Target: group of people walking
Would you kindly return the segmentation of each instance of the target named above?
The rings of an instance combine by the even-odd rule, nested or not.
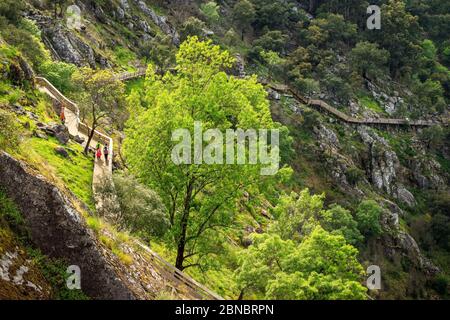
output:
[[[100,143],[97,143],[96,147],[96,151],[95,153],[97,160],[100,160],[102,156],[102,149]],[[103,155],[105,159],[105,163],[108,167],[108,164],[109,148],[105,145],[104,144],[103,151]],[[62,107],[61,110],[60,115],[60,119],[63,125],[65,125],[66,120],[64,107]]]
[[[102,156],[102,149],[100,143],[97,143],[96,150],[96,156],[97,160],[100,160]],[[103,155],[105,159],[105,164],[108,165],[108,161],[109,149],[106,145],[103,148]]]

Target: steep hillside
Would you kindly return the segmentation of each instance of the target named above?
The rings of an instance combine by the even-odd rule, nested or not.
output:
[[[390,0],[377,1],[382,13],[381,30],[367,29],[367,1],[265,0],[191,1],[124,0],[100,1],[83,0],[58,2],[9,0],[0,6],[0,147],[16,159],[2,153],[3,162],[33,169],[33,176],[44,175],[46,187],[30,187],[34,193],[55,187],[66,197],[64,203],[77,211],[79,232],[66,234],[63,243],[88,241],[95,253],[63,252],[52,244],[58,241],[59,225],[51,228],[58,233],[48,234],[33,227],[36,220],[23,201],[33,196],[14,192],[14,185],[2,180],[4,209],[16,203],[13,215],[22,215],[33,233],[23,241],[21,229],[6,211],[1,219],[0,258],[9,269],[1,269],[0,298],[82,298],[67,296],[45,269],[65,259],[84,256],[76,263],[95,270],[84,293],[93,298],[199,298],[174,279],[166,286],[165,267],[180,275],[167,261],[226,299],[403,299],[448,299],[450,279],[449,237],[450,233],[450,133],[449,129],[450,73],[450,5],[438,0],[420,4],[416,1]],[[172,165],[173,129],[191,128],[199,120],[209,129],[280,129],[280,170],[272,177],[260,176],[254,166]],[[41,76],[79,106],[79,120],[112,139],[111,180],[96,179],[95,169],[103,166],[85,146],[90,130],[78,136],[70,133],[70,124],[60,125],[61,100],[39,91],[34,77]],[[104,279],[99,269],[115,271],[120,281],[107,294],[94,291]],[[382,289],[366,290],[366,268],[372,265],[380,266]],[[134,241],[148,244],[165,266],[160,270],[147,261],[155,258],[143,253]],[[47,256],[44,264],[30,262],[37,247]],[[29,278],[7,281],[15,271],[29,269]],[[109,143],[94,137],[91,148]],[[57,225],[70,223],[70,215],[63,215]],[[59,209],[45,208],[56,217]],[[26,286],[40,289],[28,293]]]

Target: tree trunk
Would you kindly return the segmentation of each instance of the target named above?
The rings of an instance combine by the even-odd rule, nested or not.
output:
[[[194,182],[190,181],[187,189],[186,198],[185,196],[183,215],[181,221],[181,230],[180,237],[178,241],[177,254],[176,260],[175,267],[182,271],[184,269],[183,265],[186,240],[187,227],[189,218],[193,187],[193,183]]]
[[[84,151],[85,154],[87,154],[89,150],[90,143],[95,133],[95,128],[93,125],[93,127],[89,134],[87,143],[86,144]]]

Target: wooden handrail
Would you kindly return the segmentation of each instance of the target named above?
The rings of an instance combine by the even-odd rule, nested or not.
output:
[[[206,300],[224,300],[222,297],[215,293],[196,281],[192,278],[175,267],[169,263],[149,248],[136,240],[136,244],[140,248],[144,250],[147,255],[152,261],[156,263],[160,270],[161,271],[171,276],[173,280],[180,283],[184,285],[188,288],[191,297],[199,298]]]
[[[388,125],[397,126],[401,125],[410,126],[426,126],[441,125],[448,126],[449,124],[448,118],[440,122],[428,120],[415,120],[411,121],[407,119],[383,118],[372,118],[360,119],[349,116],[341,111],[331,106],[322,100],[306,98],[290,87],[286,85],[275,84],[262,81],[261,83],[265,84],[269,88],[275,91],[287,93],[292,95],[301,102],[308,105],[318,107],[322,111],[326,111],[341,120],[348,123],[364,125]]]

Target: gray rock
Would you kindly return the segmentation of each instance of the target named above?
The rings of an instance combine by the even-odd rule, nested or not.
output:
[[[69,154],[68,154],[67,150],[60,146],[54,148],[56,154],[60,155],[65,158],[69,158]]]
[[[83,144],[85,141],[86,140],[78,135],[74,136],[71,138],[76,142],[80,144]]]
[[[403,186],[401,185],[397,187],[397,188],[395,196],[396,198],[410,207],[414,207],[417,204],[415,199],[411,192],[410,192]]]
[[[386,249],[391,257],[396,254],[405,255],[418,267],[422,269],[426,274],[433,275],[440,272],[439,268],[434,265],[430,260],[423,255],[417,243],[413,237],[401,229],[399,222],[399,217],[404,216],[403,211],[394,203],[385,199],[381,203],[382,207],[384,207],[380,222],[384,231],[383,242]]]
[[[58,188],[40,176],[34,176],[26,166],[0,150],[0,184],[4,189],[6,193],[18,206],[23,216],[25,225],[29,231],[31,241],[35,247],[39,248],[42,253],[53,258],[65,259],[72,265],[78,265],[82,271],[82,290],[93,299],[136,299],[139,295],[144,296],[135,285],[129,282],[124,272],[119,269],[120,262],[105,251],[96,238],[93,232],[87,227],[81,214],[77,212],[72,203]]]
[[[125,16],[125,11],[120,7],[118,7],[116,12],[117,16],[118,19],[120,20],[124,20]]]
[[[62,25],[59,24],[55,25],[45,26],[43,29],[43,38],[47,45],[51,48],[51,52],[59,59],[69,63],[72,63],[78,66],[89,66],[94,68],[96,64],[95,61],[95,55],[93,50],[89,45],[85,43],[72,33],[64,29]]]
[[[44,128],[45,132],[50,135],[55,137],[61,144],[67,144],[70,138],[70,135],[68,131],[67,127],[61,124],[54,124],[56,125],[51,125]]]
[[[124,11],[128,11],[130,8],[128,1],[129,0],[120,0],[120,6]]]
[[[157,15],[152,9],[148,7],[144,1],[138,0],[134,0],[143,13],[150,17],[153,22],[167,35],[171,36],[173,44],[177,46],[180,44],[180,38],[178,33],[172,25],[168,22],[167,17]]]
[[[48,138],[48,136],[44,133],[41,131],[35,131],[34,133],[34,137],[35,136],[39,138],[47,140]]]
[[[16,114],[21,115],[25,115],[26,113],[26,112],[23,107],[24,106],[22,106],[18,104],[13,104],[12,107],[12,109]]]

